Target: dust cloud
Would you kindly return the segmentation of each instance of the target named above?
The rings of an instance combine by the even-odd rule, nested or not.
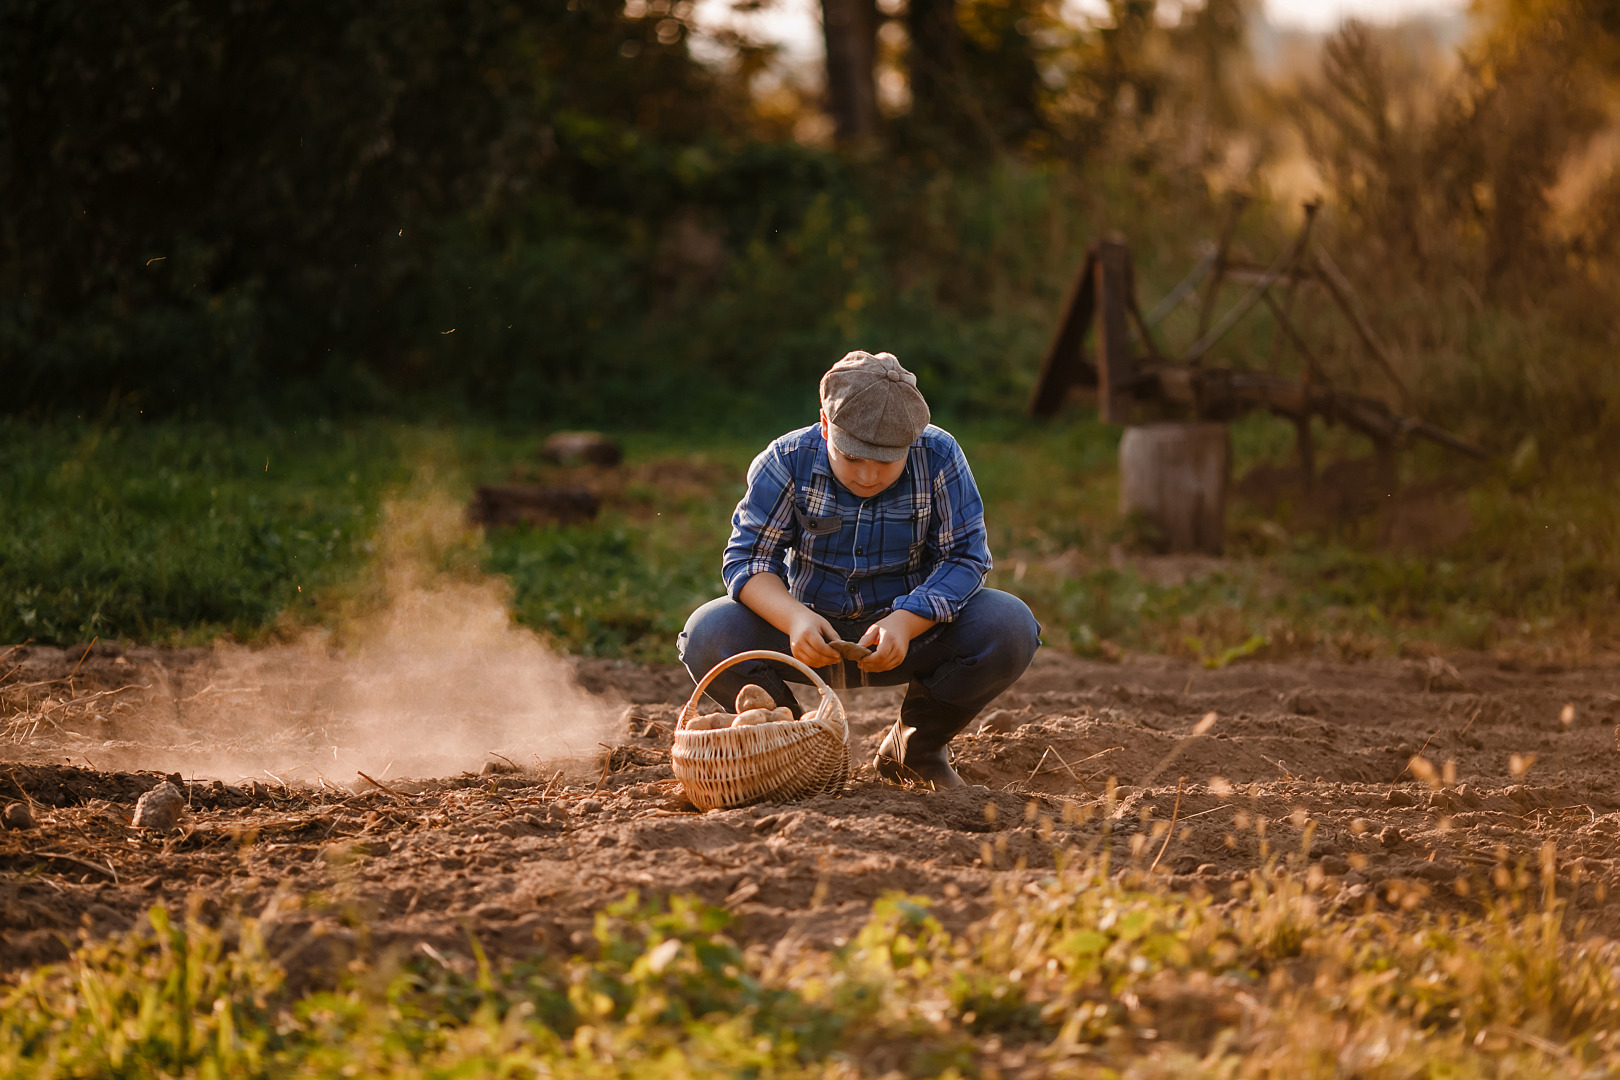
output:
[[[512,622],[505,581],[444,570],[446,552],[468,549],[470,538],[460,507],[439,495],[388,503],[378,540],[376,564],[327,629],[305,632],[290,643],[268,647],[217,645],[205,661],[161,676],[144,703],[117,721],[122,738],[105,741],[94,762],[98,766],[165,770],[226,780],[369,786],[360,773],[385,783],[391,777],[442,777],[477,771],[491,760],[530,771],[581,764],[609,737],[623,704],[580,688],[569,661],[551,651],[535,633]]]

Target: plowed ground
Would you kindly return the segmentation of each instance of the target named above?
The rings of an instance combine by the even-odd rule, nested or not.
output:
[[[941,794],[886,786],[864,764],[845,793],[788,805],[699,813],[684,802],[668,764],[669,728],[689,686],[680,670],[595,662],[579,667],[581,683],[630,701],[613,744],[591,756],[480,776],[476,759],[463,775],[415,780],[320,776],[310,786],[270,778],[174,776],[191,804],[179,832],[163,837],[129,826],[134,802],[162,773],[95,769],[96,758],[133,763],[230,734],[188,727],[183,711],[154,726],[151,709],[211,685],[208,652],[97,649],[70,675],[78,654],[38,648],[10,654],[12,696],[0,726],[0,801],[30,804],[36,828],[0,832],[0,968],[13,970],[63,956],[79,936],[129,928],[153,902],[215,915],[237,911],[261,917],[272,947],[293,973],[335,965],[357,944],[427,950],[461,963],[471,934],[498,956],[577,944],[599,907],[626,894],[690,893],[735,911],[745,943],[771,943],[789,934],[834,945],[864,923],[872,899],[893,889],[930,896],[947,927],[976,919],[1003,889],[1040,877],[1057,858],[1106,854],[1113,869],[1227,901],[1266,860],[1286,861],[1314,879],[1328,907],[1471,905],[1487,890],[1530,881],[1550,854],[1562,892],[1595,930],[1620,931],[1607,893],[1618,885],[1615,723],[1620,714],[1620,669],[1512,671],[1478,655],[1431,661],[1238,665],[1219,671],[1144,656],[1109,666],[1049,651],[956,748],[960,771],[978,787]],[[897,691],[850,691],[856,761],[868,762],[897,705]],[[318,731],[286,734],[318,744]]]

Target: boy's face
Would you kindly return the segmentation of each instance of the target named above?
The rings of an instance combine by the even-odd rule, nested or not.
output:
[[[826,443],[831,470],[838,481],[852,493],[863,499],[877,495],[895,483],[905,469],[907,458],[903,457],[891,463],[845,456],[836,449],[831,440],[828,420],[824,411],[820,420],[823,438]]]

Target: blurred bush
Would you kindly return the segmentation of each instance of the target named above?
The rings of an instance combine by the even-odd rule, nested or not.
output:
[[[0,412],[324,415],[359,409],[430,410],[547,423],[686,425],[809,418],[815,374],[849,347],[890,348],[921,372],[942,416],[1017,413],[1086,241],[1109,228],[1129,237],[1146,298],[1161,295],[1197,258],[1232,187],[1264,196],[1237,235],[1239,250],[1269,259],[1290,227],[1291,206],[1264,199],[1268,178],[1298,152],[1328,205],[1319,230],[1366,298],[1424,415],[1506,451],[1536,433],[1549,457],[1620,422],[1620,370],[1609,361],[1618,333],[1607,315],[1620,276],[1619,132],[1610,119],[1620,67],[1620,22],[1596,0],[1497,0],[1479,5],[1474,35],[1450,67],[1419,63],[1400,34],[1347,24],[1290,83],[1257,71],[1247,37],[1257,12],[1250,0],[1212,0],[1199,6],[1108,0],[1106,17],[1082,19],[1040,0],[916,0],[884,15],[884,71],[907,81],[874,142],[837,152],[786,137],[817,105],[807,91],[761,90],[770,52],[740,43],[728,64],[695,59],[691,0],[570,0],[566,3],[425,0],[196,6],[176,0],[136,0],[115,21],[82,0],[15,0],[0,16]],[[1308,307],[1299,314],[1329,367],[1353,367],[1356,340]],[[1275,332],[1263,313],[1223,344],[1232,359],[1265,350]]]
[[[1296,126],[1334,213],[1327,230],[1402,355],[1405,376],[1429,417],[1481,432],[1504,455],[1528,432],[1605,451],[1599,434],[1620,419],[1620,372],[1610,359],[1620,334],[1607,315],[1620,282],[1620,132],[1612,118],[1620,79],[1620,20],[1612,6],[1585,0],[1494,0],[1477,6],[1474,32],[1454,56],[1423,57],[1404,32],[1349,22],[1324,43],[1316,71],[1279,91],[1277,98]]]
[[[661,148],[726,129],[726,98],[716,80],[686,53],[684,23],[666,16],[630,18],[608,0],[518,5],[493,0],[191,4],[176,0],[136,0],[112,19],[101,5],[20,0],[0,12],[0,195],[7,209],[0,231],[0,373],[7,409],[97,409],[120,400],[153,409],[221,409],[264,395],[302,405],[366,404],[411,385],[415,304],[441,281],[458,248],[444,236],[448,222],[523,211],[540,195],[563,204],[573,236],[591,238],[597,214],[655,207],[680,157]],[[582,297],[619,267],[594,266],[578,284]],[[576,250],[565,238],[549,252],[570,272]],[[507,246],[498,239],[484,260],[498,262]]]

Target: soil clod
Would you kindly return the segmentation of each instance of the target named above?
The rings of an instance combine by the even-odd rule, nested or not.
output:
[[[138,828],[146,828],[162,833],[174,831],[185,808],[185,799],[172,782],[165,781],[139,797],[131,824]]]
[[[13,802],[6,805],[0,816],[0,826],[12,830],[26,830],[34,828],[35,824],[31,810],[27,804],[19,802]]]

